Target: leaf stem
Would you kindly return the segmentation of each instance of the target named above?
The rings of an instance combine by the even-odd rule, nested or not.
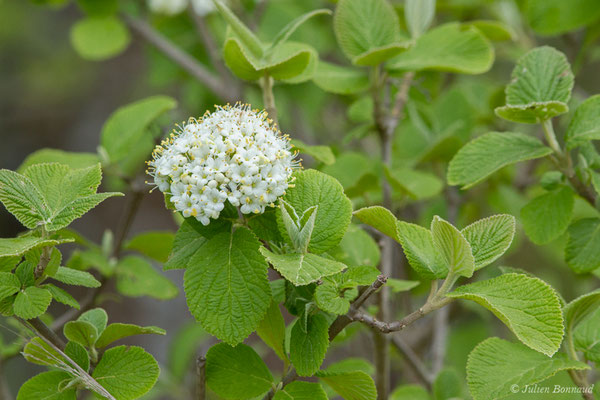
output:
[[[561,147],[556,138],[551,118],[546,120],[542,121],[542,126],[547,143],[558,156],[560,159],[564,159],[565,155]]]
[[[278,120],[277,110],[274,97],[273,90],[273,86],[274,82],[273,78],[266,74],[260,79],[260,85],[262,92],[263,100],[263,104],[268,115],[270,119],[272,119],[277,126],[279,125]]]
[[[588,393],[590,385],[587,379],[586,371],[569,370],[568,372],[572,380],[581,390],[582,397],[587,400],[594,400],[594,397],[592,393]],[[567,327],[567,329],[565,341],[565,345],[567,354],[572,360],[579,361],[579,357],[578,356],[574,344],[573,336],[571,327]]]

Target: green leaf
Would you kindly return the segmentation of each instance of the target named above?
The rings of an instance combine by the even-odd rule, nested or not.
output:
[[[359,61],[360,65],[375,65],[397,54],[403,50],[403,46],[398,46],[401,38],[398,16],[390,3],[385,0],[340,0],[337,5],[334,16],[334,31],[338,42],[345,55],[354,62]],[[384,57],[377,57],[371,60],[364,60],[360,62],[361,58],[371,52],[382,48],[391,49],[391,51],[386,51]],[[377,21],[376,25],[372,21]]]
[[[339,245],[327,253],[348,266],[375,266],[379,265],[380,255],[379,247],[373,238],[366,232],[355,225],[350,225]]]
[[[281,29],[275,36],[271,45],[270,46],[271,49],[276,47],[280,44],[286,42],[293,33],[303,24],[311,18],[321,15],[330,15],[333,13],[328,9],[318,9],[304,14],[296,18]]]
[[[435,0],[407,0],[405,4],[405,21],[409,31],[411,33],[411,37],[417,38],[427,31],[432,23],[435,12],[436,2]]]
[[[87,168],[88,167],[94,166],[100,162],[98,155],[94,153],[76,152],[71,152],[55,149],[46,148],[30,153],[16,171],[22,173],[26,169],[32,165],[46,163],[58,163],[66,165],[73,169]]]
[[[368,76],[363,70],[349,67],[345,67],[333,64],[320,60],[312,80],[318,87],[327,92],[339,94],[353,94],[365,91],[369,88],[370,84]]]
[[[568,238],[565,250],[565,260],[570,267],[577,273],[585,273],[590,272],[600,267],[600,219],[596,218],[585,218],[573,223],[568,229]]]
[[[362,222],[376,229],[400,243],[400,239],[396,217],[392,213],[392,212],[385,208],[380,206],[372,206],[368,207],[362,208],[354,212],[354,216],[358,218]]]
[[[391,60],[386,67],[392,70],[437,70],[469,74],[479,74],[488,71],[492,66],[494,59],[494,50],[488,39],[477,29],[473,27],[464,27],[457,23],[448,23],[435,28],[418,38],[414,46]]]
[[[312,157],[317,161],[322,162],[327,165],[332,165],[335,161],[335,157],[329,146],[314,146],[308,145],[297,139],[293,139],[290,143],[296,149],[301,153],[307,154]]]
[[[515,40],[517,37],[517,35],[511,27],[511,26],[502,22],[493,20],[475,20],[471,21],[463,22],[463,25],[475,27],[491,41],[502,41]]]
[[[201,248],[207,241],[202,224],[192,218],[184,221],[177,232],[173,244],[173,248],[168,260],[164,265],[164,270],[177,269],[183,269],[188,267],[192,258]],[[217,222],[218,220],[208,225],[209,227]]]
[[[298,381],[294,381],[287,385],[282,389],[276,392],[273,398],[275,400],[327,400],[328,398],[326,393],[321,385],[317,383]]]
[[[559,0],[528,0],[525,4],[525,15],[530,25],[535,32],[541,35],[556,35],[569,32],[585,26],[597,21],[600,16],[600,10],[595,0],[573,0],[566,2]]]
[[[496,108],[496,114],[501,117],[515,122],[530,123],[538,123],[568,111],[567,104],[570,98],[574,80],[568,61],[565,55],[552,47],[544,46],[531,50],[519,59],[511,75],[511,83],[506,86],[506,107]]]
[[[66,323],[63,329],[63,333],[68,340],[78,343],[85,347],[92,348],[95,344],[99,336],[98,330],[92,323],[85,321],[81,321],[70,321]]]
[[[376,66],[395,56],[411,45],[407,42],[402,43],[394,43],[372,49],[360,55],[353,58],[352,61],[355,65],[362,66]]]
[[[113,16],[106,16],[102,17],[90,17],[79,20],[72,28],[70,35],[71,43],[74,48],[81,57],[88,60],[97,61],[104,60],[116,56],[126,49],[131,39],[130,35],[125,25],[117,18]]]
[[[571,220],[574,206],[574,194],[572,189],[567,186],[561,186],[560,188],[537,197],[532,200],[523,207],[521,211],[521,218],[525,232],[532,242],[539,245],[548,243],[557,238],[565,232]]]
[[[137,235],[125,244],[124,248],[130,250],[135,250],[153,259],[163,263],[167,262],[169,256],[173,247],[174,237],[173,233],[169,232],[144,232],[144,233]]]
[[[326,318],[320,314],[316,314],[308,317],[306,331],[299,319],[292,327],[290,341],[290,359],[299,376],[312,376],[320,367],[325,357],[329,343],[328,329],[329,324]]]
[[[271,300],[271,292],[267,277],[267,264],[259,251],[260,243],[247,228],[238,228],[235,232],[218,234],[209,240],[194,256],[184,275],[184,285],[188,306],[192,314],[209,333],[232,345],[238,344],[256,329],[266,312]]]
[[[450,367],[442,369],[437,375],[433,384],[433,396],[435,400],[443,400],[457,398],[463,398],[463,378],[460,377],[455,369]]]
[[[43,224],[49,218],[49,211],[44,199],[41,194],[27,177],[10,170],[2,169],[0,172],[0,200],[9,212],[15,216],[24,226],[30,229],[36,228],[39,224]]]
[[[430,400],[429,394],[425,388],[421,386],[413,384],[408,385],[402,385],[398,387],[392,392],[390,396],[390,400]]]
[[[77,320],[80,321],[88,322],[93,325],[96,329],[99,335],[103,333],[107,325],[108,316],[105,310],[101,308],[94,308],[83,313]]]
[[[134,297],[149,296],[161,300],[167,300],[176,297],[179,292],[177,286],[159,272],[148,262],[140,257],[132,256],[128,256],[120,260],[116,270],[117,280],[116,284],[118,291],[127,296]]]
[[[375,400],[377,397],[377,391],[372,378],[366,373],[362,371],[348,371],[344,369],[329,368],[322,371],[318,371],[316,375],[324,382],[328,385],[345,400]]]
[[[419,285],[420,283],[419,281],[403,280],[391,278],[388,278],[386,285],[390,287],[393,293],[395,293],[407,291]]]
[[[107,350],[94,370],[92,377],[117,399],[122,400],[131,400],[139,398],[150,390],[154,385],[158,379],[159,373],[159,367],[155,359],[141,348],[134,346],[119,346]]]
[[[510,246],[514,237],[516,222],[513,216],[505,214],[501,214],[482,219],[477,221],[463,229],[461,232],[469,243],[471,247],[475,262],[475,270],[478,270],[492,263],[505,253]]]
[[[523,274],[507,273],[495,278],[461,286],[446,296],[450,297],[466,299],[474,301],[491,311],[527,346],[551,357],[559,348],[563,337],[563,320],[560,301],[556,293],[548,284],[537,278],[529,277]]]
[[[88,371],[90,366],[90,359],[89,354],[85,348],[81,345],[75,342],[68,342],[65,347],[64,353],[82,368],[86,371]]]
[[[273,349],[279,358],[285,361],[287,357],[284,346],[285,332],[285,323],[278,303],[272,300],[263,319],[258,326],[256,330],[258,335],[269,347]]]
[[[349,284],[339,287],[334,280],[326,279],[324,283],[316,287],[314,296],[318,307],[323,310],[334,314],[341,315],[346,314],[350,306],[350,302],[359,294],[351,281]]]
[[[120,339],[131,336],[145,334],[153,334],[164,335],[167,333],[164,329],[154,326],[143,327],[131,324],[117,323],[109,324],[99,337],[95,345],[98,348],[102,348]]]
[[[21,283],[18,277],[14,274],[7,272],[0,272],[0,299],[3,299],[9,296],[11,296],[19,291],[21,287]]]
[[[147,133],[147,129],[151,123],[164,113],[176,107],[177,103],[173,98],[165,96],[153,96],[129,104],[118,109],[111,115],[102,128],[101,137],[101,144],[109,156],[112,162],[117,162],[123,160],[131,154],[132,149],[140,145]],[[152,146],[152,142],[148,149],[148,153],[150,153]],[[148,156],[148,154],[144,154],[144,158]]]
[[[244,399],[256,397],[268,391],[273,386],[273,378],[268,368],[257,353],[250,347],[244,344],[239,344],[233,347],[225,343],[219,343],[210,348],[206,355],[206,385],[219,396],[229,399]]]
[[[438,216],[434,216],[431,225],[431,232],[434,246],[439,252],[445,261],[448,271],[460,276],[469,277],[473,275],[475,263],[470,244],[459,230],[449,223]]]
[[[600,364],[600,314],[599,310],[595,310],[592,314],[585,319],[574,331],[574,342],[576,349],[582,351],[584,354],[586,359]]]
[[[304,170],[295,173],[294,187],[289,189],[282,198],[294,208],[298,215],[302,215],[308,208],[318,205],[317,214],[313,231],[308,248],[309,251],[317,254],[322,253],[337,245],[341,240],[350,222],[352,214],[352,205],[350,201],[344,194],[341,184],[330,176],[315,170]],[[278,215],[278,225],[281,233],[285,237],[287,233]]]
[[[576,369],[580,370],[589,368],[586,364],[573,360],[569,360],[565,354],[560,353],[551,358],[534,351],[519,343],[512,343],[492,336],[479,344],[469,355],[467,366],[467,380],[471,394],[475,400],[491,400],[506,397],[513,393],[514,388],[522,389],[529,385],[533,385],[546,379],[563,370]]]
[[[568,303],[563,309],[565,320],[565,324],[567,332],[572,331],[589,315],[600,307],[600,289],[596,290],[581,296]]]
[[[38,336],[34,337],[27,343],[23,349],[23,355],[26,360],[32,363],[40,365],[58,367],[67,362],[64,357],[42,339]]]
[[[462,185],[463,190],[480,182],[493,173],[505,166],[519,162],[543,157],[552,153],[552,149],[543,145],[538,139],[521,133],[505,132],[489,132],[473,140],[459,150],[449,164],[447,178],[449,185]]]
[[[245,51],[247,51],[255,57],[261,57],[263,53],[263,45],[260,41],[248,27],[226,6],[224,2],[220,0],[216,0],[215,3],[216,7],[227,22],[231,28],[240,39]]]
[[[401,193],[406,194],[413,199],[420,200],[434,197],[441,193],[443,186],[443,182],[435,175],[427,172],[415,170],[408,168],[396,168],[391,170],[385,165],[384,172],[390,184],[393,188]]]
[[[78,7],[87,14],[93,16],[105,16],[112,15],[116,13],[118,9],[118,0],[77,0]]]
[[[376,267],[372,266],[366,266],[361,266],[351,267],[343,274],[343,281],[347,283],[352,282],[353,284],[363,286],[372,284],[377,278],[380,274],[380,271]]]
[[[441,254],[434,245],[432,235],[430,231],[418,225],[408,223],[398,220],[397,225],[399,236],[399,241],[402,245],[403,250],[411,267],[422,277],[426,279],[435,279],[444,278],[448,273],[448,268]]]
[[[575,111],[574,115],[565,134],[565,140],[567,143],[567,148],[570,149],[574,148],[590,140],[596,140],[600,139],[600,95],[596,95],[590,97],[580,104]]]
[[[278,271],[288,280],[297,286],[306,285],[327,276],[340,272],[347,266],[339,262],[310,253],[302,254],[295,253],[281,254],[276,254],[271,252],[262,246],[260,252],[274,268]]]
[[[21,387],[17,396],[17,400],[76,400],[76,388],[71,388],[61,391],[59,389],[59,385],[64,381],[73,378],[68,373],[60,371],[51,371],[41,373],[27,380]]]
[[[52,295],[48,290],[31,286],[33,287],[28,287],[24,290],[18,293],[14,302],[14,313],[19,317],[26,319],[31,319],[40,316],[46,311],[52,300]]]
[[[65,283],[71,285],[82,286],[92,288],[100,287],[101,283],[95,279],[93,275],[85,271],[81,271],[70,268],[64,267],[59,267],[56,273],[51,278],[60,282]]]
[[[54,285],[50,284],[47,284],[42,287],[47,290],[51,293],[53,299],[61,303],[69,306],[79,310],[80,306],[78,302],[66,291]]]

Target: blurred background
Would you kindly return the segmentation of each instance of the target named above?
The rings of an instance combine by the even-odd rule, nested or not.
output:
[[[0,168],[16,170],[30,153],[43,148],[96,153],[104,123],[120,107],[152,95],[167,95],[176,99],[179,105],[159,122],[163,132],[191,116],[199,116],[224,101],[134,33],[123,52],[103,62],[83,59],[71,46],[71,29],[82,17],[82,11],[73,3],[61,1],[0,0]],[[439,0],[435,25],[450,21],[495,20],[503,23],[511,33],[510,39],[494,42],[496,60],[491,71],[475,76],[433,72],[418,73],[411,95],[414,102],[398,129],[394,146],[394,164],[399,167],[419,165],[429,151],[426,168],[444,178],[447,160],[467,139],[490,130],[509,130],[515,126],[494,116],[493,108],[504,103],[504,89],[516,59],[531,47],[547,43],[567,53],[576,75],[573,105],[600,91],[600,27],[598,21],[587,28],[550,36],[536,34],[524,14],[525,1]],[[338,158],[329,166],[304,156],[304,167],[317,167],[339,179],[346,189],[352,189],[354,206],[378,202],[381,191],[377,179],[365,186],[364,176],[377,176],[380,150],[372,128],[371,105],[366,97],[330,94],[311,82],[274,87],[281,130],[304,143],[329,145]],[[144,346],[162,364],[161,387],[151,395],[157,398],[187,398],[193,387],[194,356],[205,352],[213,342],[193,320],[188,312],[182,288],[182,270],[163,271],[157,262],[153,267],[180,288],[178,296],[166,301],[145,297],[117,297],[113,286],[103,292],[102,305],[109,313],[109,321],[161,326],[167,330],[167,336],[138,336],[126,342]],[[461,198],[456,224],[461,227],[478,218],[503,211],[517,216],[526,200],[541,189],[537,186],[531,187],[549,166],[533,162],[502,170],[489,181],[457,196]],[[576,276],[563,262],[564,237],[546,246],[534,246],[520,230],[504,264],[529,271],[549,282],[568,300],[599,285],[597,280]],[[233,9],[264,38],[269,38],[296,16],[317,8],[335,8],[335,2],[325,0],[230,0]],[[214,72],[206,42],[201,39],[193,11],[186,9],[174,15],[152,12],[143,1],[122,1],[143,19]],[[467,353],[480,341],[493,334],[508,335],[490,313],[476,308],[454,320],[451,312],[447,362],[463,378]],[[127,197],[109,199],[71,226],[92,242],[101,243],[105,230],[117,231],[129,201]],[[128,236],[145,231],[176,231],[177,223],[171,212],[165,209],[161,192],[148,193],[147,187]],[[315,46],[321,59],[340,64],[348,64],[335,42],[330,16],[312,19],[294,34],[294,39]],[[433,214],[447,215],[448,205],[441,194],[398,204],[399,217],[428,226]],[[340,345],[329,350],[326,364],[347,356],[370,358],[371,337],[358,327],[352,327]],[[4,378],[13,398],[23,381],[42,370],[16,355],[3,362]],[[200,16],[218,46],[223,41],[225,25],[219,15],[209,12]],[[0,208],[0,237],[13,237],[24,229],[4,208]],[[424,348],[430,332],[427,319],[404,338],[419,351]],[[262,108],[260,90],[253,84],[240,82],[230,77],[233,85],[241,85],[242,100]],[[449,135],[456,145],[437,155],[424,137]],[[279,360],[253,335],[249,340],[266,357],[274,372],[282,370]],[[418,382],[413,373],[399,361],[394,384]],[[2,318],[0,332],[6,349],[14,338],[15,327]],[[577,216],[597,215],[596,211],[578,199],[576,206]],[[409,295],[397,297],[399,311],[414,308]],[[54,317],[66,312],[66,307],[54,304],[49,311]],[[411,271],[398,270],[397,278],[412,279]],[[68,259],[75,246],[62,246],[64,259]],[[70,291],[78,300],[85,296],[84,290]],[[425,294],[428,285],[423,284],[412,293]],[[535,132],[536,127],[519,126],[518,130]],[[349,347],[342,344],[352,336],[356,344]],[[401,15],[404,3],[392,0]]]

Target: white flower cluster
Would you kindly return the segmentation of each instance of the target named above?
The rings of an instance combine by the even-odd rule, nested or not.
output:
[[[171,196],[169,201],[186,217],[192,216],[206,226],[211,220],[218,218],[227,200],[244,214],[264,212],[266,205],[274,206],[274,202],[285,193],[293,170],[298,164],[290,148],[289,138],[280,134],[264,111],[253,110],[247,105],[227,106],[216,108],[214,113],[207,112],[200,120],[191,119],[154,150],[152,161],[148,162],[148,173],[154,177],[154,184],[163,192]]]
[[[168,15],[170,16],[179,14],[185,10],[190,2],[197,15],[204,16],[209,14],[217,10],[212,0],[148,0],[148,8],[154,13]]]

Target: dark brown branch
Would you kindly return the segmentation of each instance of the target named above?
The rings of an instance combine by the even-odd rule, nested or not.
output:
[[[51,257],[52,248],[50,247],[45,247],[42,249],[42,253],[39,262],[35,268],[34,273],[34,277],[36,280],[43,276],[44,272],[50,261]]]
[[[43,337],[50,342],[55,346],[61,350],[65,350],[65,344],[63,340],[52,330],[43,322],[38,318],[28,320],[24,320],[17,317],[18,320],[25,326],[33,329],[38,334]]]
[[[234,102],[239,100],[238,93],[233,92],[217,77],[204,66],[191,56],[177,46],[146,22],[142,20],[126,15],[123,17],[128,26],[139,36],[154,46],[166,56],[177,64],[214,93],[221,98],[227,101]]]

